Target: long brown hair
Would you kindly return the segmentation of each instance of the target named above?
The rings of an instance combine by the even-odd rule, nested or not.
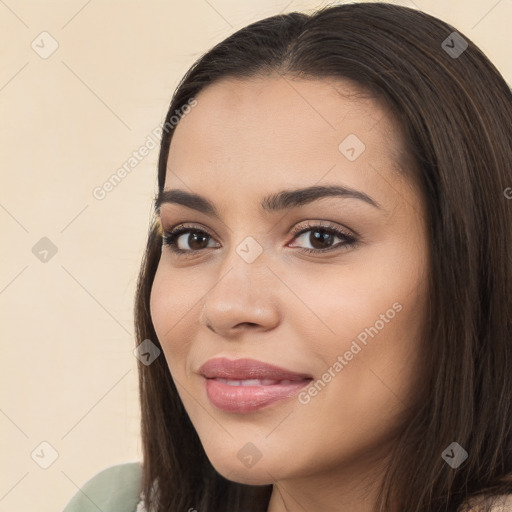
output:
[[[512,201],[506,191],[512,184],[512,93],[505,80],[477,46],[452,26],[418,10],[381,2],[330,6],[309,15],[297,12],[266,18],[237,31],[199,58],[180,82],[172,98],[161,143],[158,171],[158,191],[164,188],[167,160],[175,123],[171,117],[204,88],[222,78],[260,76],[276,73],[313,79],[336,78],[351,80],[388,104],[404,134],[411,165],[401,172],[419,185],[427,206],[431,264],[429,270],[429,319],[426,329],[424,395],[404,429],[384,478],[375,512],[392,510],[391,503],[408,512],[454,512],[471,497],[512,492],[512,433]],[[149,366],[139,363],[143,465],[143,490],[148,511],[179,512],[194,508],[202,512],[266,512],[273,485],[249,486],[225,479],[212,467],[180,399],[164,357],[159,357]],[[156,221],[150,227],[138,282],[135,307],[137,345],[147,338],[160,347],[149,311],[150,294],[161,251],[161,235]],[[442,459],[442,452],[455,440],[470,456],[456,470]],[[150,494],[156,484],[159,492]]]

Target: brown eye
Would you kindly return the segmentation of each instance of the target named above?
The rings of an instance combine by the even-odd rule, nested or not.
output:
[[[208,248],[208,242],[212,237],[204,231],[196,228],[178,227],[168,232],[165,232],[163,236],[163,244],[170,247],[173,252],[180,253],[185,253],[196,252]]]
[[[324,253],[333,250],[345,248],[355,245],[358,242],[356,237],[331,224],[327,225],[321,225],[307,224],[306,227],[302,226],[296,229],[294,240],[300,240],[302,237],[304,245],[309,243],[310,247],[303,247],[299,248],[300,252],[309,253]],[[178,255],[191,255],[205,249],[216,247],[213,237],[205,231],[198,228],[180,225],[169,231],[165,231],[163,235],[163,245],[168,246],[172,252]],[[336,243],[336,239],[341,241]],[[213,245],[209,244],[213,241]]]
[[[294,241],[302,238],[304,243],[309,244],[310,247],[300,248],[301,252],[310,253],[320,253],[338,249],[343,247],[347,248],[357,243],[356,237],[344,231],[333,225],[323,226],[325,225],[313,225],[307,224],[306,228],[299,227],[295,235]],[[342,240],[334,246],[336,239]]]

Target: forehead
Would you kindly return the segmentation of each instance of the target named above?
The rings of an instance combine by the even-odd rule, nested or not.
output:
[[[335,79],[310,80],[293,78],[289,76],[268,76],[239,79],[223,79],[205,88],[196,96],[197,104],[188,114],[184,115],[175,129],[169,152],[166,189],[182,185],[177,177],[181,175],[192,188],[207,191],[213,186],[227,188],[244,187],[254,190],[278,181],[284,186],[299,184],[306,186],[319,182],[325,174],[329,180],[343,179],[347,185],[362,186],[379,168],[383,174],[395,167],[404,151],[402,139],[392,116],[385,105],[350,81]],[[355,159],[346,158],[347,140],[360,155]]]
[[[307,139],[317,135],[325,136],[328,132],[342,133],[344,129],[351,128],[363,135],[367,133],[379,123],[382,135],[389,135],[393,130],[391,115],[379,101],[350,81],[336,79],[308,80],[282,75],[263,77],[253,77],[240,79],[228,78],[218,81],[202,90],[197,96],[198,105],[181,120],[175,131],[174,138],[181,138],[177,133],[193,131],[195,135],[200,133],[205,141],[221,138],[228,134],[232,137],[241,138],[257,134],[261,136],[261,142],[272,140],[268,130],[283,137],[282,141]],[[302,128],[308,128],[310,133],[303,133]]]

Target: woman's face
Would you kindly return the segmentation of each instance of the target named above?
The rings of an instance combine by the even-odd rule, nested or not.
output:
[[[175,246],[164,244],[151,295],[151,316],[168,365],[185,408],[215,469],[228,479],[250,484],[349,477],[368,471],[389,448],[410,407],[415,403],[422,366],[419,348],[426,310],[428,251],[424,206],[419,192],[394,169],[397,157],[405,148],[388,113],[374,99],[348,97],[358,91],[346,81],[293,80],[288,77],[224,80],[208,87],[197,96],[197,105],[178,122],[170,149],[165,189],[184,191],[161,203],[161,223],[165,232],[182,223],[191,231],[175,237]],[[245,389],[201,375],[200,367],[212,358],[251,358],[301,375],[289,385],[252,382]],[[349,188],[357,194],[317,196],[313,193],[262,203],[263,199],[304,188],[333,186]],[[251,401],[251,397],[276,385],[291,396],[272,401]],[[188,194],[197,194],[212,204],[219,217],[187,198]],[[221,402],[215,400],[219,395],[228,396]]]

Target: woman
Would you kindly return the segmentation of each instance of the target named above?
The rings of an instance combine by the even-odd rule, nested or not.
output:
[[[506,82],[482,51],[450,25],[417,10],[380,2],[333,6],[309,15],[296,13],[263,19],[233,34],[201,57],[185,75],[172,99],[162,137],[155,213],[139,278],[135,309],[137,338],[147,357],[139,363],[144,463],[114,466],[93,478],[82,491],[90,497],[104,495],[121,510],[158,511],[257,511],[432,512],[512,510],[511,396],[512,388],[512,193],[512,94]]]

